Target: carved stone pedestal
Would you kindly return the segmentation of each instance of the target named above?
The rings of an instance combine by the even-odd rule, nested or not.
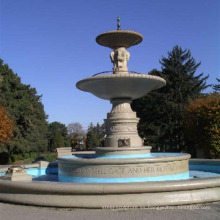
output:
[[[132,111],[130,104],[132,102],[131,99],[121,98],[123,99],[115,99],[111,100],[112,105],[112,109],[110,113],[107,114],[107,119],[105,119],[106,129],[105,147],[115,147],[113,148],[122,147],[139,147],[143,146],[143,141],[139,136],[137,130],[137,125],[140,119],[136,117],[136,113]]]

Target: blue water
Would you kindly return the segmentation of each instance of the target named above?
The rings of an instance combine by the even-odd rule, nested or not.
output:
[[[189,164],[189,169],[192,170],[201,170],[207,172],[212,172],[220,174],[220,166],[217,164],[213,163],[212,165],[202,164]]]
[[[32,175],[33,178],[42,176],[46,175],[50,175],[54,174],[57,175],[58,173],[58,167],[49,168],[43,167],[41,168],[27,168],[25,169],[27,173],[27,174]],[[3,171],[5,172],[0,172],[0,176],[6,175],[4,174],[7,172]]]
[[[85,154],[81,155],[73,155],[63,156],[60,158],[71,159],[130,159],[135,158],[133,159],[138,158],[138,159],[142,158],[153,158],[153,155],[149,154],[141,154],[125,155],[109,155],[101,156],[97,156],[94,154],[89,155]]]
[[[151,153],[147,154],[137,154],[119,155],[103,155],[89,154],[85,154],[73,155],[63,156],[59,158],[70,159],[129,159],[152,158],[169,157],[175,156],[179,156],[186,155],[186,153]]]

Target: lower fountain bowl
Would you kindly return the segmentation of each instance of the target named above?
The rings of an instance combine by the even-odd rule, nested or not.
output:
[[[188,161],[191,155],[187,154],[163,154],[160,156],[156,156],[153,154],[141,154],[107,155],[90,155],[90,157],[81,155],[82,156],[65,156],[58,158],[59,170],[59,182],[103,183],[138,182],[155,181],[172,180],[189,179],[189,168]]]
[[[196,168],[202,168],[198,171],[190,171],[190,178],[186,180],[178,180],[146,182],[116,183],[71,183],[57,182],[57,162],[46,165],[45,163],[33,164],[28,166],[27,173],[34,175],[32,178],[33,182],[21,182],[5,180],[0,178],[0,201],[2,202],[27,205],[59,207],[88,208],[112,209],[143,208],[147,208],[151,206],[186,205],[207,203],[220,201],[220,178],[219,171],[220,160],[210,160],[207,165],[207,160],[190,160],[190,166],[196,165]],[[0,168],[0,176],[3,175],[7,168]],[[203,171],[210,171],[210,168],[213,173],[205,172]],[[41,175],[38,177],[34,176],[36,175]]]

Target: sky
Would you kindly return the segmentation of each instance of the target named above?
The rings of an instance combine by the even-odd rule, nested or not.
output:
[[[96,36],[104,32],[117,29],[117,17],[121,17],[121,28],[125,30],[132,30],[141,33],[144,37],[143,43],[128,49],[131,54],[130,60],[128,64],[129,70],[146,74],[154,68],[161,69],[159,61],[163,56],[167,57],[167,52],[172,50],[175,45],[179,45],[184,49],[190,49],[192,55],[197,62],[202,62],[197,72],[209,75],[208,84],[216,84],[216,77],[220,78],[220,0],[214,0],[110,0],[0,0],[0,56],[21,79],[24,84],[28,84],[37,89],[39,95],[42,95],[42,100],[49,122],[57,121],[67,125],[73,122],[79,122],[85,130],[90,123],[101,123],[111,109],[111,105],[109,101],[99,99],[91,94],[78,90],[75,85],[80,80],[91,76],[99,72],[112,70],[112,64],[109,57],[111,49],[100,46],[95,41]]]

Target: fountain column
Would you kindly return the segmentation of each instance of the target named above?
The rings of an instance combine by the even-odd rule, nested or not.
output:
[[[138,147],[143,146],[143,141],[139,136],[137,130],[137,125],[139,120],[136,116],[136,112],[133,112],[130,105],[132,101],[131,98],[116,98],[112,99],[111,98],[112,108],[111,112],[107,114],[107,119],[105,119],[106,131],[106,135],[104,147]],[[125,47],[115,47],[110,55],[111,60],[113,64],[113,74],[122,75],[128,75],[128,69],[127,64],[130,58],[130,54]]]
[[[131,99],[122,98],[118,98],[116,99],[112,99],[111,101],[112,105],[112,109],[110,113],[107,114],[107,119],[105,119],[106,129],[105,147],[139,147],[143,146],[143,142],[141,138],[139,136],[137,130],[137,125],[139,121],[140,120],[136,117],[136,113],[132,111],[130,104],[132,102]]]

